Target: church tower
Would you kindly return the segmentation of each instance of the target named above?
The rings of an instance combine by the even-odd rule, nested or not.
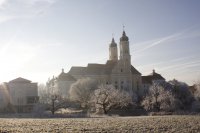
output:
[[[115,42],[114,38],[112,38],[112,41],[109,46],[109,60],[117,61],[118,59],[118,55],[117,44]]]
[[[121,59],[124,63],[124,64],[128,66],[131,65],[131,59],[129,47],[129,39],[126,35],[125,31],[123,31],[122,37],[120,39],[120,61]]]

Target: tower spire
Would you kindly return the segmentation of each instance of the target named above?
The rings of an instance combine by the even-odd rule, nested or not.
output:
[[[126,62],[127,65],[130,65],[131,64],[131,60],[129,46],[129,39],[127,35],[126,34],[124,28],[125,30],[125,26],[123,24],[123,28],[122,37],[120,39],[120,59]]]
[[[112,38],[112,40],[111,44],[116,44],[114,38]]]
[[[120,41],[128,41],[129,39],[126,35],[125,30],[125,26],[123,24],[123,29],[122,38],[121,36]]]
[[[114,39],[113,34],[112,35],[112,40],[110,44],[109,45],[109,60],[114,60],[114,61],[118,60],[118,56],[117,45]]]

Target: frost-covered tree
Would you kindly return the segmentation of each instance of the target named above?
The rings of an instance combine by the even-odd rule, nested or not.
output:
[[[100,85],[98,89],[97,90],[96,89],[92,98],[92,103],[94,103],[96,110],[103,110],[103,113],[106,114],[112,109],[118,108],[122,108],[127,106],[133,104],[132,98],[127,92],[122,90],[116,89],[111,85]]]
[[[71,85],[71,87],[69,91],[70,97],[71,100],[77,102],[81,105],[81,107],[87,108],[89,106],[89,102],[91,98],[92,94],[97,87],[98,86],[97,81],[89,78],[83,78],[85,79],[80,79],[75,82],[75,83]]]
[[[194,89],[195,89],[194,93],[194,97],[195,99],[193,103],[192,104],[192,109],[193,111],[197,111],[200,112],[200,81],[197,81],[194,85]]]
[[[45,111],[45,110],[47,107],[47,99],[48,95],[46,87],[44,84],[39,84],[38,86],[38,90],[39,100],[34,106],[32,113],[33,113],[37,115],[42,115]]]
[[[200,101],[200,81],[197,81],[194,86],[195,88],[194,96],[197,101]]]
[[[161,111],[159,110],[166,111],[170,111],[174,110],[176,106],[175,105],[176,100],[175,100],[171,91],[169,90],[171,89],[166,89],[167,84],[167,82],[165,86],[163,82],[162,84],[156,83],[152,83],[154,84],[150,87],[149,91],[146,96],[142,102],[143,107],[147,110],[150,111]]]
[[[188,85],[186,83],[182,82],[179,81],[174,79],[174,80],[169,81],[169,85],[170,83],[172,87],[172,92],[177,102],[177,105],[176,103],[177,108],[185,110],[185,109],[189,109],[194,99],[193,100],[193,96],[190,90],[189,89]]]
[[[161,103],[160,106],[160,110],[165,111],[176,111],[178,109],[177,105],[179,102],[179,100],[175,99],[174,95],[173,94],[170,90],[164,90],[164,91],[161,95],[161,101],[160,99]]]
[[[43,84],[39,84],[38,87],[39,103],[41,104],[45,103],[44,104],[47,102],[48,92],[47,87]]]
[[[47,91],[46,88],[45,84],[42,84],[42,83],[38,85],[38,95],[40,96],[44,95],[42,94],[45,93]]]

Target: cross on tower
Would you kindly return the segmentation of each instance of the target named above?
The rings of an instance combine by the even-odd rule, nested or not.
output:
[[[125,27],[123,23],[123,32],[125,29]]]

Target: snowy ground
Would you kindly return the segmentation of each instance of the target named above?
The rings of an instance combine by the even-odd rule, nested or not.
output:
[[[19,119],[7,118],[0,118],[0,133],[15,132],[27,133],[32,132],[53,132],[62,133],[75,132],[88,132],[86,133],[93,132],[106,132],[118,133],[125,132],[131,132],[129,133],[136,132],[171,132],[188,133],[192,132],[193,133],[200,132],[200,116],[144,116],[140,117],[124,117],[90,118],[69,118],[61,119],[57,118],[53,119]]]

